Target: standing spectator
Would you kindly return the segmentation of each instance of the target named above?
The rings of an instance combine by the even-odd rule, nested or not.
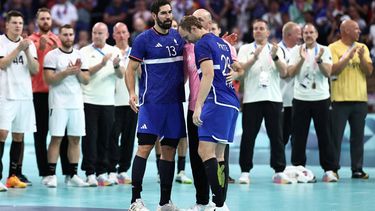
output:
[[[74,28],[76,23],[78,19],[78,15],[76,7],[68,0],[57,0],[56,4],[52,6],[51,10],[51,14],[53,22],[53,27],[52,32],[56,34],[57,34],[60,26],[67,24],[69,24]]]
[[[352,178],[368,179],[369,175],[363,171],[364,135],[365,120],[367,113],[367,88],[366,77],[372,74],[373,70],[372,61],[370,57],[369,51],[366,45],[358,42],[359,36],[361,32],[359,28],[358,23],[352,20],[345,20],[340,27],[341,39],[329,45],[332,55],[333,64],[332,69],[332,74],[336,76],[336,80],[332,80],[331,84],[332,116],[332,127],[333,137],[337,153],[337,162],[340,163],[341,146],[344,132],[347,122],[349,122],[350,128],[350,148],[351,162]]]
[[[270,37],[279,40],[281,39],[281,30],[283,25],[281,17],[281,12],[279,12],[279,3],[276,1],[271,1],[270,6],[269,12],[265,13],[262,17],[262,19],[267,21],[269,23],[270,27]]]
[[[273,178],[273,183],[290,184],[291,180],[283,172],[286,166],[284,146],[281,136],[281,129],[280,125],[282,105],[282,97],[280,89],[280,77],[284,77],[287,75],[286,66],[282,51],[275,42],[272,44],[268,42],[270,32],[266,21],[258,19],[253,22],[253,31],[255,42],[244,45],[240,48],[238,56],[239,60],[242,64],[245,71],[244,87],[243,112],[242,122],[243,132],[241,140],[239,161],[242,173],[239,179],[240,184],[250,184],[249,173],[253,166],[253,157],[255,141],[263,119],[265,120],[265,124],[268,136],[270,140],[271,156],[271,166],[275,171]]]
[[[208,10],[215,21],[226,26],[226,21],[225,24],[222,23],[223,20],[226,16],[230,6],[229,4],[229,0],[206,0],[206,9]]]
[[[194,5],[193,4],[193,0],[176,0],[171,2],[172,6],[173,14],[174,19],[178,22],[187,14],[191,14]]]
[[[118,78],[116,79],[115,100],[115,119],[112,130],[109,148],[109,179],[120,184],[131,184],[131,179],[126,172],[130,169],[133,152],[137,118],[137,114],[130,108],[129,101],[129,96],[123,79]],[[113,37],[116,42],[116,46],[121,52],[121,62],[122,66],[127,67],[129,60],[129,56],[132,48],[129,45],[129,40],[130,34],[126,25],[120,22],[115,25],[113,30],[114,32]],[[120,145],[118,145],[120,136],[121,134]]]
[[[88,65],[78,50],[73,48],[74,40],[74,29],[69,25],[62,25],[60,29],[59,37],[61,41],[61,47],[50,51],[46,55],[44,61],[44,76],[46,81],[49,85],[50,90],[49,95],[49,107],[50,111],[49,120],[49,129],[51,136],[51,140],[48,149],[48,176],[43,183],[48,187],[57,188],[56,165],[59,155],[60,144],[64,136],[66,129],[69,143],[68,145],[69,173],[66,183],[68,186],[81,187],[86,187],[90,185],[85,182],[78,176],[77,172],[80,155],[80,143],[81,136],[85,135],[85,123],[83,107],[83,98],[80,84],[87,84],[89,80]]]
[[[330,135],[330,125],[329,121],[330,113],[330,102],[329,85],[328,80],[330,76],[332,64],[331,54],[328,48],[317,43],[316,41],[318,34],[315,26],[310,23],[303,27],[303,37],[305,44],[293,49],[291,53],[288,69],[288,73],[291,77],[295,77],[293,107],[293,118],[292,141],[292,156],[291,161],[294,166],[306,166],[306,147],[311,118],[313,121],[318,139],[319,155],[321,166],[325,172],[323,178],[323,182],[337,182],[338,178],[335,172],[338,168],[336,166],[333,142]],[[315,178],[308,182],[316,182]]]
[[[106,8],[104,13],[103,16],[103,22],[107,24],[109,32],[109,34],[112,34],[114,25],[118,22],[124,22],[127,17],[127,9],[123,1],[124,0],[112,0],[111,4]],[[108,43],[112,45],[114,42],[113,38],[110,36],[108,39]]]
[[[86,173],[88,183],[92,186],[108,186],[114,183],[108,179],[107,173],[108,171],[108,145],[114,118],[115,90],[116,78],[123,78],[123,74],[124,68],[119,64],[121,52],[116,48],[107,44],[106,41],[109,35],[107,25],[101,22],[97,22],[92,29],[92,39],[93,43],[82,48],[81,51],[89,65],[90,81],[88,85],[83,85],[84,106],[86,126],[86,136],[83,137],[82,146],[83,158],[81,167]]]
[[[151,22],[152,21],[152,17],[151,13],[147,8],[146,1],[144,0],[137,0],[135,4],[135,11],[136,11],[134,15],[133,14],[133,19],[141,18],[142,19],[147,23]]]
[[[88,45],[90,41],[90,37],[89,32],[85,30],[81,30],[80,32],[79,30],[78,37],[78,41],[74,46],[74,48],[79,50],[80,49],[83,47],[87,46]]]
[[[78,18],[76,26],[76,31],[79,31],[84,30],[88,31],[90,30],[91,22],[91,13],[96,5],[96,0],[77,0],[75,4],[77,9]]]
[[[133,42],[137,36],[141,33],[146,30],[146,24],[144,20],[140,18],[136,18],[138,19],[134,19],[133,24],[134,31],[131,34],[131,42]]]
[[[32,78],[33,96],[36,118],[36,124],[37,130],[34,134],[34,144],[39,174],[42,178],[43,185],[48,175],[47,143],[49,111],[48,106],[48,86],[45,82],[43,77],[44,57],[48,52],[62,45],[61,44],[60,40],[56,35],[51,32],[52,22],[50,10],[46,8],[40,8],[36,15],[39,32],[35,32],[28,38],[33,41],[36,47],[37,51],[39,66],[39,73]],[[63,174],[68,175],[69,164],[67,154],[68,141],[65,135],[60,146],[61,163]]]
[[[8,11],[6,18],[6,26],[7,30],[6,34],[0,36],[0,68],[2,80],[0,82],[1,91],[0,95],[2,96],[0,114],[0,180],[2,177],[3,166],[1,161],[4,151],[5,141],[8,135],[9,131],[12,131],[12,141],[10,149],[10,159],[9,174],[6,185],[9,188],[24,188],[28,185],[20,180],[16,175],[23,143],[24,133],[29,132],[35,132],[35,113],[32,98],[33,98],[32,91],[31,75],[37,74],[39,70],[39,65],[37,61],[37,55],[35,46],[31,40],[27,39],[22,39],[21,35],[23,26],[23,17],[21,13],[17,11]],[[8,189],[0,182],[0,189],[3,191]]]

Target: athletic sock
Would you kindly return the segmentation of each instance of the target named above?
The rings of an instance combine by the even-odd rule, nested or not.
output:
[[[223,170],[219,168],[218,167],[218,163],[216,158],[212,158],[208,160],[204,162],[203,161],[205,168],[206,174],[210,185],[213,196],[213,200],[212,200],[216,205],[218,207],[222,207],[224,203],[223,198],[223,190],[222,192],[224,185],[224,177]]]
[[[10,162],[9,173],[9,177],[10,177],[17,174],[17,169],[19,158],[21,151],[22,144],[23,143],[19,142],[12,141],[10,151]]]
[[[56,163],[48,163],[48,175],[51,176],[56,174]]]
[[[0,141],[0,181],[2,178],[2,174],[3,168],[2,159],[4,151],[5,142]]]
[[[159,175],[160,173],[159,169],[160,161],[161,154],[156,154],[156,161],[157,171]]]
[[[173,180],[175,168],[175,162],[173,161],[160,160],[159,166],[160,170],[160,190],[161,192],[159,205],[162,206],[170,202],[171,194]]]
[[[178,156],[177,169],[178,170],[177,173],[178,173],[185,170],[185,165],[186,157],[184,156]]]
[[[138,199],[141,198],[142,184],[143,179],[146,167],[146,163],[147,159],[140,157],[136,155],[134,158],[132,168],[132,196],[131,203],[135,202],[137,198]]]

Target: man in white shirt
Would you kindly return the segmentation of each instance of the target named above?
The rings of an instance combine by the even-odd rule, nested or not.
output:
[[[86,125],[86,136],[83,137],[82,145],[83,159],[81,169],[86,171],[87,181],[91,186],[107,186],[111,185],[116,181],[110,181],[107,176],[108,168],[108,145],[114,119],[115,92],[116,78],[123,78],[124,68],[120,66],[120,57],[121,53],[119,49],[105,43],[109,35],[107,25],[101,22],[97,22],[93,27],[92,32],[92,37],[93,43],[83,47],[80,51],[85,58],[89,65],[90,81],[88,85],[82,85],[84,100],[84,106]]]
[[[60,29],[59,37],[62,43],[60,48],[57,48],[47,53],[44,60],[44,75],[46,82],[49,86],[49,129],[51,136],[51,141],[48,148],[48,177],[43,181],[45,186],[54,188],[57,186],[56,169],[56,165],[59,155],[60,144],[64,135],[66,129],[69,141],[68,148],[68,157],[70,165],[70,174],[67,181],[67,186],[83,187],[87,187],[88,183],[84,182],[77,174],[78,165],[80,154],[80,137],[85,135],[85,126],[83,106],[83,98],[80,84],[88,84],[90,76],[89,76],[87,64],[79,51],[73,48],[74,38],[74,29],[69,25],[63,25]]]
[[[303,38],[305,43],[299,47],[294,48],[291,54],[288,70],[289,75],[295,77],[293,107],[293,121],[297,124],[293,124],[292,135],[292,154],[291,161],[294,166],[306,166],[306,145],[311,119],[313,119],[318,140],[320,163],[325,172],[323,179],[324,182],[336,182],[338,178],[335,172],[339,169],[335,161],[334,147],[333,142],[330,136],[330,120],[329,115],[330,100],[329,85],[328,80],[331,73],[332,61],[330,50],[325,46],[320,45],[316,41],[318,33],[314,25],[310,24],[306,24],[303,28]]]
[[[287,144],[291,135],[292,127],[292,104],[293,94],[294,80],[291,76],[280,80],[280,88],[282,93],[283,101],[283,107],[281,124],[282,130],[282,135],[283,141],[285,145]],[[293,48],[301,41],[302,37],[301,31],[301,27],[297,24],[293,22],[287,22],[283,27],[282,31],[282,35],[283,39],[278,43],[279,46],[283,52],[284,60],[288,64],[290,57],[291,52]]]
[[[271,44],[267,41],[270,34],[267,22],[263,20],[255,20],[253,23],[253,34],[255,41],[252,43],[244,45],[240,48],[238,56],[240,62],[245,70],[244,81],[243,118],[242,123],[243,131],[240,149],[240,165],[242,173],[238,181],[243,184],[250,184],[249,172],[253,166],[253,154],[255,142],[258,133],[263,119],[265,120],[265,124],[270,141],[271,155],[271,166],[275,171],[273,178],[274,183],[288,184],[292,182],[283,172],[286,166],[284,146],[281,136],[281,131],[280,122],[282,106],[282,97],[280,89],[280,77],[284,77],[287,75],[286,66],[282,52],[276,43]]]
[[[8,11],[6,18],[6,23],[7,33],[0,36],[0,68],[2,72],[1,77],[1,83],[2,94],[0,114],[0,179],[1,181],[3,168],[1,160],[4,152],[4,144],[9,132],[12,131],[12,143],[10,149],[10,157],[9,178],[8,176],[6,187],[0,182],[0,191],[5,191],[9,188],[24,188],[28,185],[20,180],[16,175],[20,156],[22,152],[23,137],[25,132],[35,132],[36,128],[35,119],[35,113],[33,103],[31,76],[38,73],[39,65],[37,59],[37,55],[35,46],[31,40],[27,39],[22,39],[21,35],[23,28],[23,15],[17,11]]]
[[[131,108],[129,104],[129,96],[124,79],[118,78],[116,79],[115,100],[115,119],[112,130],[109,146],[109,179],[121,184],[131,184],[131,179],[127,172],[131,165],[134,145],[136,124],[137,124],[137,115]],[[113,28],[113,37],[116,43],[115,48],[118,48],[121,52],[121,66],[127,67],[129,60],[129,56],[132,48],[129,45],[129,39],[130,35],[127,27],[124,23],[118,22]],[[120,146],[118,145],[120,134],[121,136]]]

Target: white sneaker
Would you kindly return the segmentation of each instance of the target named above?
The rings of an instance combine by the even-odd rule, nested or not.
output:
[[[192,180],[185,175],[185,171],[180,171],[177,175],[175,181],[183,184],[192,184]]]
[[[185,210],[186,211],[205,211],[205,208],[208,206],[206,205],[196,204],[191,207]]]
[[[111,172],[110,174],[109,172],[108,179],[111,183],[115,185],[119,184],[118,178],[116,177],[118,177],[117,173],[113,172]]]
[[[149,211],[149,209],[145,207],[145,205],[142,200],[143,199],[136,199],[136,201],[131,204],[128,210],[129,211]]]
[[[6,192],[8,189],[3,183],[2,184],[0,180],[0,192]]]
[[[57,186],[57,179],[56,175],[49,175],[51,176],[46,176],[48,177],[47,180],[46,184],[45,185],[50,188],[56,188]]]
[[[230,211],[225,202],[224,205],[221,207],[217,207],[216,206],[215,211]]]
[[[239,179],[239,183],[242,184],[250,184],[250,182],[249,173],[247,172],[242,172],[240,177]]]
[[[88,183],[83,181],[81,178],[76,175],[73,176],[73,177],[68,180],[66,184],[68,185],[66,186],[75,187],[89,187],[89,184]]]
[[[46,185],[49,180],[49,176],[43,176],[41,181],[42,185]]]
[[[88,174],[86,181],[89,185],[91,187],[96,187],[98,186],[98,182],[95,175],[93,174],[89,175]]]
[[[216,207],[215,203],[211,201],[210,201],[208,205],[207,204],[204,210],[205,211],[215,211]]]
[[[277,172],[279,173],[274,174],[272,178],[273,182],[273,183],[280,184],[292,184],[294,181],[290,178],[284,173],[282,172]]]
[[[337,174],[335,172],[331,171],[326,171],[324,175],[323,174],[323,179],[321,179],[325,182],[337,182],[338,180]]]
[[[106,173],[102,173],[104,174],[101,174],[96,178],[98,183],[98,186],[112,186],[113,184],[108,178],[108,177]]]
[[[170,200],[169,203],[165,204],[162,206],[160,206],[159,203],[156,211],[182,211],[176,207]]]
[[[131,184],[132,180],[131,180],[130,176],[128,176],[127,172],[121,172],[121,173],[117,175],[118,183],[121,184]]]

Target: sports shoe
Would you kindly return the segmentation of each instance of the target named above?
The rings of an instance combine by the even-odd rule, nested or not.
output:
[[[225,202],[222,207],[217,207],[216,206],[215,211],[230,211]]]
[[[12,176],[8,178],[6,184],[7,188],[26,188],[27,186],[27,184],[23,182],[21,182],[17,176],[13,175]]]
[[[112,186],[113,184],[108,178],[108,177],[106,173],[102,173],[104,174],[101,174],[96,178],[98,183],[98,186]]]
[[[169,203],[165,204],[162,206],[160,206],[159,203],[156,211],[182,211],[176,207],[170,200]]]
[[[89,175],[88,174],[86,181],[89,185],[91,187],[96,187],[98,186],[98,182],[95,175],[93,174]]]
[[[17,175],[17,176],[21,182],[23,182],[27,184],[27,186],[32,186],[32,182],[28,180],[28,179],[25,175],[21,174],[22,175]]]
[[[0,182],[0,192],[6,192],[8,189],[4,184]]]
[[[43,176],[41,182],[42,185],[46,185],[49,179],[49,176]]]
[[[204,210],[205,211],[215,211],[216,209],[216,204],[214,202],[210,201],[208,205],[207,204]]]
[[[207,205],[196,204],[191,207],[187,209],[184,210],[186,211],[205,211],[205,210],[207,206]]]
[[[66,185],[68,183],[71,178],[69,175],[65,175],[64,182]]]
[[[280,184],[292,184],[293,182],[286,174],[282,172],[277,172],[279,173],[275,173],[272,178],[273,182],[273,183]]]
[[[180,171],[177,175],[175,181],[183,184],[192,184],[192,180],[185,175],[185,171]]]
[[[366,173],[362,170],[358,170],[360,171],[353,171],[352,174],[352,178],[355,179],[367,179],[369,178],[369,174]]]
[[[228,176],[228,183],[233,184],[235,183],[235,179],[231,178],[233,177]]]
[[[240,177],[239,178],[239,183],[242,184],[250,184],[250,182],[249,173],[247,172],[242,172]]]
[[[89,187],[89,184],[88,183],[83,181],[81,178],[76,175],[74,175],[74,176],[70,178],[66,184],[68,185],[66,186],[75,187]]]
[[[145,205],[142,200],[143,199],[136,199],[136,201],[131,204],[128,210],[129,211],[149,211],[149,209],[145,207]]]
[[[57,186],[57,179],[56,175],[49,175],[51,176],[47,176],[47,178],[45,180],[45,185],[50,188],[56,188]]]
[[[322,180],[324,181],[322,182],[337,182],[338,180],[336,173],[332,171],[326,171],[323,176]]]
[[[121,172],[121,173],[117,175],[118,183],[121,184],[131,184],[132,180],[131,179],[128,175],[127,172]]]
[[[117,185],[119,183],[117,177],[118,176],[117,173],[113,172],[110,172],[108,175],[108,179],[112,184]]]

